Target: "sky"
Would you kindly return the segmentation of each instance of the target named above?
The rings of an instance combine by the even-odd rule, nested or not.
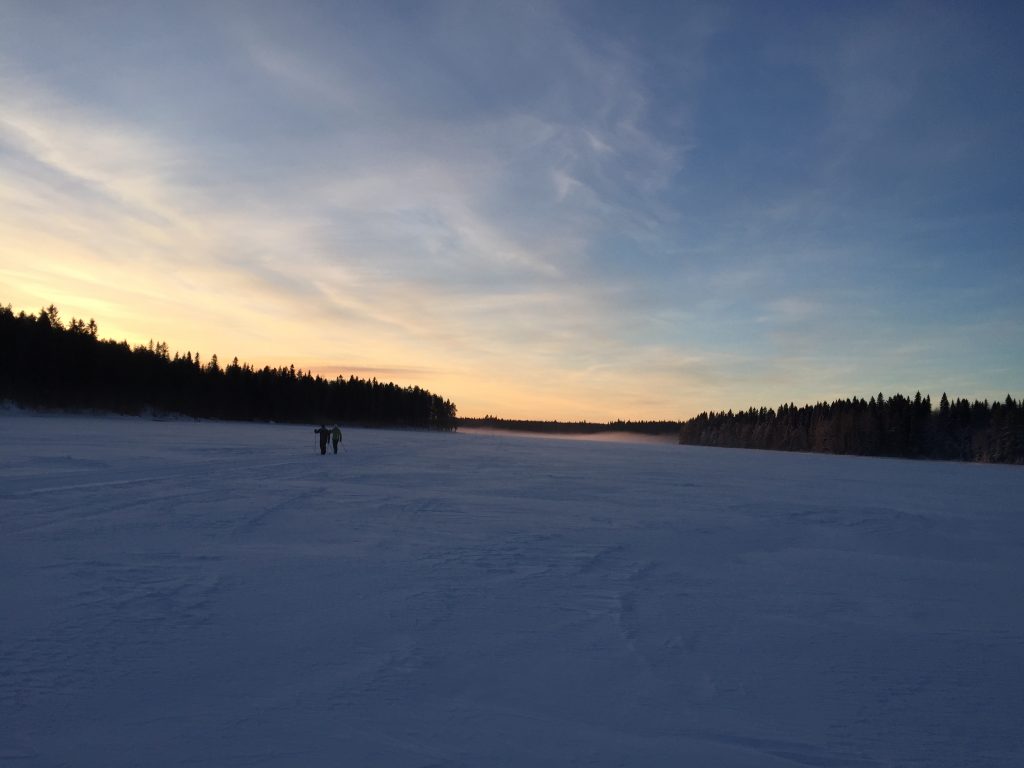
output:
[[[896,392],[991,398],[1024,391],[1024,4],[927,2],[621,3],[579,2],[0,2],[0,303],[33,312],[53,302],[65,317],[96,318],[101,336],[250,362],[419,385],[455,401],[461,415],[571,420],[682,419],[701,412]]]

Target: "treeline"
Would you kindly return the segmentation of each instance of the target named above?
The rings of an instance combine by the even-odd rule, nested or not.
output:
[[[164,343],[130,347],[127,342],[99,339],[96,322],[73,319],[65,325],[52,304],[37,315],[13,312],[10,305],[0,308],[0,399],[35,408],[90,409],[130,414],[151,411],[202,418],[296,422],[329,422],[451,430],[457,428],[456,405],[426,390],[352,377],[329,380],[290,367],[256,369],[235,359],[223,367],[215,354],[203,363],[199,353],[171,354]]]
[[[619,420],[607,423],[585,422],[587,421],[573,422],[504,419],[489,415],[482,418],[459,418],[459,425],[464,427],[493,429],[548,434],[587,435],[615,432],[625,432],[649,435],[675,435],[681,426],[679,421],[625,421]]]
[[[933,409],[931,398],[917,393],[912,399],[899,394],[886,398],[880,393],[866,401],[857,398],[797,407],[792,404],[737,412],[704,413],[681,424],[678,442],[693,445],[864,455],[1007,463],[1024,463],[1024,401],[1015,401],[1009,394],[1003,402],[956,400],[951,402],[944,392],[937,409]]]

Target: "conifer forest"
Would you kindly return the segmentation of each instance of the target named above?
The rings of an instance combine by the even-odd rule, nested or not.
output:
[[[782,405],[778,409],[762,408],[736,412],[707,412],[685,422],[680,427],[680,444],[912,458],[923,458],[1000,463],[1024,463],[1024,404],[1008,395],[1003,402],[972,401],[960,398],[951,401],[944,392],[936,410],[929,396],[918,393],[912,398],[898,394],[887,397],[880,393],[867,400],[855,398],[802,406]]]
[[[354,377],[330,380],[290,367],[257,369],[236,359],[223,366],[215,354],[204,362],[199,353],[171,354],[165,343],[131,346],[125,341],[100,340],[95,322],[73,319],[65,325],[53,304],[34,315],[0,306],[0,401],[8,400],[26,407],[95,410],[132,414],[148,411],[158,414],[178,414],[198,418],[319,423],[324,422],[453,430],[456,425],[456,405],[420,387],[407,387]]]
[[[131,346],[126,342],[99,338],[96,322],[74,319],[65,324],[53,304],[34,315],[0,305],[0,398],[26,407],[183,415],[198,418],[291,422],[342,422],[351,424],[455,430],[459,425],[528,432],[585,435],[613,431],[655,435],[678,431],[679,444],[841,454],[1024,464],[1024,402],[1010,396],[993,402],[941,396],[937,408],[929,395],[878,394],[867,400],[856,397],[811,405],[750,408],[743,411],[705,412],[686,421],[618,421],[605,424],[508,420],[498,418],[458,419],[456,404],[417,386],[407,387],[354,377],[329,380],[292,366],[257,369],[236,359],[223,366],[215,353],[204,362],[198,353],[172,354],[165,343]]]

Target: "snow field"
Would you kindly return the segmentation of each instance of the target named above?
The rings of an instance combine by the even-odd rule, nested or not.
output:
[[[5,414],[0,420],[0,765],[37,766],[721,766],[1024,766],[1024,472],[1019,468],[470,434],[345,430],[345,454],[320,456],[310,427]]]

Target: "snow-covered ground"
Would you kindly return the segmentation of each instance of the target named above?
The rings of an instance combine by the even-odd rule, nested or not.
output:
[[[1024,766],[1024,472],[1023,468],[461,434],[347,429],[344,454],[319,456],[310,427],[5,414],[0,427],[0,766],[708,766],[714,768],[804,766]]]

